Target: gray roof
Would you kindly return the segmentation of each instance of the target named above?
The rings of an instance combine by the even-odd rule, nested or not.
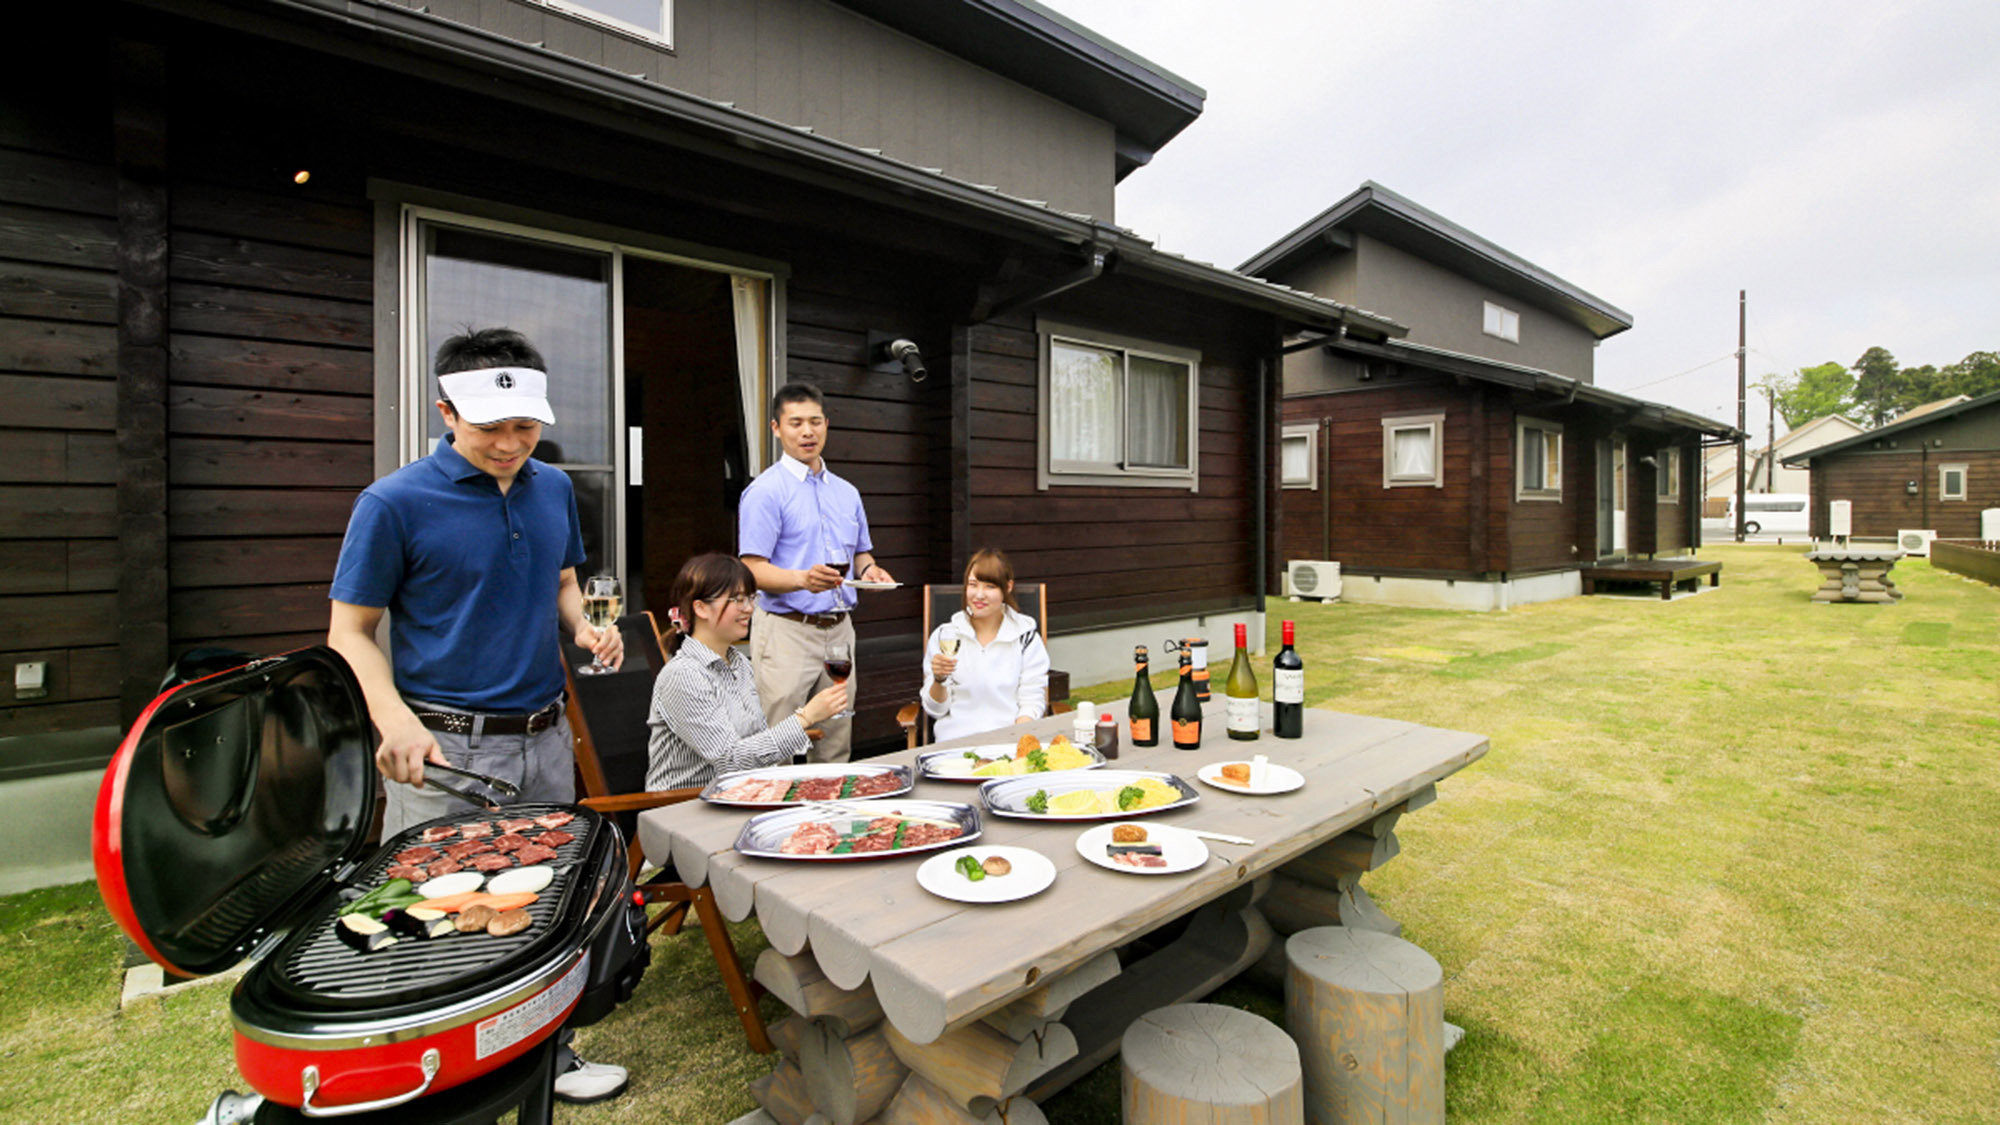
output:
[[[1048,8],[1031,0],[832,0],[852,10],[1110,122],[1117,133],[1117,178],[1124,179],[1200,115],[1207,95],[1200,87]]]
[[[1930,410],[1920,415],[1890,422],[1880,427],[1835,442],[1829,443],[1783,459],[1785,465],[1809,464],[1812,459],[1858,448],[1887,437],[1893,437],[1969,412],[2000,405],[2000,392],[1994,392],[1948,406]]]
[[[1731,425],[1675,407],[1611,391],[1568,376],[1403,340],[1371,343],[1345,339],[1331,342],[1330,347],[1360,355],[1406,363],[1484,381],[1622,411],[1638,419],[1670,427],[1681,427],[1732,440],[1748,436]]]
[[[1357,190],[1239,265],[1241,272],[1264,277],[1328,251],[1324,236],[1334,230],[1364,233],[1436,263],[1466,277],[1565,315],[1601,339],[1631,328],[1634,318],[1623,310],[1376,182],[1366,181]]]
[[[385,45],[417,56],[430,69],[441,63],[512,78],[522,90],[532,86],[563,108],[617,106],[619,126],[629,124],[650,138],[656,125],[667,124],[695,139],[719,141],[707,151],[824,186],[907,208],[913,199],[944,207],[961,221],[1021,237],[1037,236],[1081,257],[1100,250],[1116,255],[1118,273],[1200,293],[1281,316],[1299,326],[1398,338],[1408,330],[1393,319],[1161,249],[1126,228],[955,178],[813,132],[566,55],[383,0],[263,0],[245,7],[306,18],[317,24],[314,44],[328,48],[344,36],[356,54],[378,61]]]

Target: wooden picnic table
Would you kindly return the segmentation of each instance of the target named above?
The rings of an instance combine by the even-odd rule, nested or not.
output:
[[[1259,741],[1228,740],[1220,694],[1205,711],[1204,745],[1198,751],[1130,747],[1106,768],[1171,771],[1202,794],[1193,806],[1145,816],[1145,821],[1248,837],[1250,846],[1209,842],[1210,859],[1194,871],[1171,875],[1129,874],[1098,867],[1079,856],[1074,840],[1092,823],[1021,820],[982,812],[982,844],[1031,847],[1055,863],[1057,879],[1039,895],[1011,903],[969,906],[931,895],[914,878],[923,855],[843,863],[752,859],[734,853],[733,842],[752,811],[691,802],[649,811],[639,817],[639,841],[652,862],[672,861],[690,885],[709,884],[728,919],[758,918],[773,948],[759,962],[757,977],[796,1008],[807,1028],[772,1028],[787,1058],[755,1092],[779,1125],[795,1125],[815,1110],[840,1124],[941,1119],[929,1106],[955,1104],[965,1121],[981,1120],[1003,1101],[1014,1107],[1045,1097],[1112,1055],[1127,1024],[1146,1010],[1202,996],[1260,959],[1282,958],[1282,935],[1315,925],[1342,923],[1398,931],[1359,887],[1359,876],[1396,855],[1396,817],[1433,799],[1435,784],[1486,753],[1485,737],[1387,719],[1307,708],[1302,739],[1282,741],[1269,734],[1269,704]],[[1274,797],[1231,793],[1195,780],[1203,764],[1246,759],[1257,752],[1304,775],[1304,788]],[[1045,740],[1071,727],[1064,714],[924,749],[1009,742],[1030,731]],[[1115,950],[1184,916],[1190,920],[1178,938],[1123,965]],[[979,804],[977,785],[919,780],[912,797]],[[1100,708],[1125,726],[1123,703]],[[870,761],[910,762],[916,750]],[[887,1109],[876,1095],[893,1085]],[[873,1082],[874,1093],[846,1086]]]

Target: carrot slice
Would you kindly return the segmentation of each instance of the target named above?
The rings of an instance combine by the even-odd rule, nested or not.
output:
[[[499,912],[522,908],[539,900],[539,895],[525,892],[505,895],[498,895],[482,892],[467,892],[462,894],[427,900],[414,904],[418,908],[454,913],[475,904],[484,904]]]

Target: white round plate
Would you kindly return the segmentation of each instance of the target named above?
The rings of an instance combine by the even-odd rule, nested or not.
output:
[[[903,583],[897,582],[885,582],[856,579],[848,579],[842,584],[848,588],[866,591],[879,591],[892,590],[900,587]]]
[[[1128,821],[1101,824],[1086,830],[1077,837],[1076,846],[1080,855],[1099,866],[1123,873],[1149,875],[1162,875],[1180,873],[1198,868],[1207,861],[1209,854],[1206,844],[1199,838],[1183,830],[1166,825]],[[1112,842],[1112,832],[1118,823],[1135,823],[1147,830],[1148,842],[1160,845],[1166,865],[1162,867],[1134,867],[1115,862],[1109,856],[1107,849]]]
[[[1007,902],[1031,896],[1051,886],[1056,874],[1055,864],[1038,852],[1023,847],[974,845],[942,852],[925,861],[917,870],[918,883],[927,891],[949,900],[979,904]],[[975,883],[968,879],[954,867],[958,858],[969,854],[982,861],[993,856],[1005,857],[1013,869],[1005,876],[989,876]]]
[[[1300,773],[1288,767],[1266,763],[1264,783],[1260,786],[1240,785],[1223,779],[1221,772],[1223,766],[1231,763],[1217,762],[1203,766],[1197,772],[1198,779],[1205,783],[1222,791],[1253,795],[1271,795],[1289,792],[1303,787],[1304,779]]]

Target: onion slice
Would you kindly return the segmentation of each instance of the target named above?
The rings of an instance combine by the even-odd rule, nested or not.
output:
[[[503,871],[492,876],[487,885],[488,893],[499,895],[524,893],[533,894],[538,893],[549,885],[554,876],[554,869],[542,864]]]
[[[437,877],[422,884],[415,889],[425,899],[433,899],[471,892],[479,889],[486,877],[478,871],[462,871]]]

